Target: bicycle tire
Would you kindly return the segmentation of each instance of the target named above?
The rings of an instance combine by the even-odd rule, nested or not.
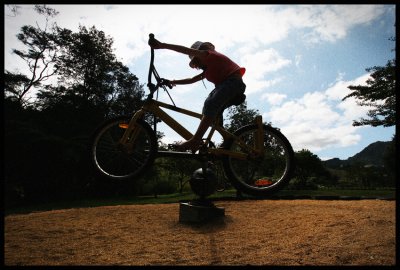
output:
[[[268,125],[263,125],[264,133],[264,154],[262,158],[249,158],[246,160],[240,160],[230,156],[223,157],[223,166],[225,174],[233,186],[238,190],[250,195],[264,197],[269,196],[281,189],[289,182],[294,170],[294,153],[291,144],[283,134],[278,130]],[[239,128],[234,134],[244,140],[247,145],[254,145],[255,141],[255,135],[258,129],[257,124],[251,124]],[[225,148],[233,151],[244,152],[234,141],[226,142]]]
[[[140,177],[153,163],[155,158],[158,147],[155,133],[148,123],[143,120],[138,120],[136,124],[141,130],[129,154],[119,143],[119,140],[122,136],[131,118],[123,115],[106,121],[97,128],[92,138],[91,153],[91,160],[98,173],[105,178],[116,180],[129,180]]]

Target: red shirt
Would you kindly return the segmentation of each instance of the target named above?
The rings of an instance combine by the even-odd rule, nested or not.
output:
[[[239,66],[234,62],[230,59],[224,55],[214,50],[209,50],[208,53],[209,53],[205,60],[206,69],[204,75],[206,79],[216,85],[220,83],[226,79],[230,75],[239,70],[241,75],[243,76],[245,72],[245,68]]]

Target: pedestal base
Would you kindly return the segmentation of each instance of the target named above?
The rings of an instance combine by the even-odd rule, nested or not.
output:
[[[180,202],[179,222],[186,223],[204,223],[211,220],[225,216],[225,209],[220,207],[216,207],[215,205],[211,204],[200,205],[198,204],[193,204],[190,202]]]

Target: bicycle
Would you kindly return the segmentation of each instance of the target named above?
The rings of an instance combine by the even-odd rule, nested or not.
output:
[[[147,96],[142,107],[131,116],[120,116],[106,121],[97,128],[94,134],[91,150],[91,157],[94,165],[102,176],[111,179],[118,179],[122,180],[139,178],[151,166],[157,157],[174,157],[195,158],[203,161],[203,172],[208,161],[221,160],[223,172],[231,185],[239,191],[250,195],[261,196],[267,196],[283,188],[289,181],[292,175],[294,167],[294,153],[291,145],[287,138],[277,129],[269,125],[264,124],[260,115],[256,116],[254,122],[241,127],[232,133],[227,131],[222,124],[221,118],[216,120],[212,126],[199,150],[195,153],[172,151],[162,151],[158,149],[158,143],[156,137],[156,126],[152,127],[144,119],[146,113],[151,113],[170,127],[183,138],[187,140],[193,137],[191,133],[163,110],[161,108],[169,109],[192,117],[201,119],[202,115],[176,106],[168,92],[167,87],[172,88],[168,81],[160,77],[154,65],[154,49],[151,48],[151,55],[147,86],[150,92]],[[153,99],[154,93],[158,92],[160,88],[167,92],[173,105]],[[216,131],[222,135],[223,141],[221,147],[216,147],[212,139]],[[227,106],[238,105],[244,101],[243,96]],[[149,34],[149,43],[155,35]],[[157,84],[152,83],[153,75]]]

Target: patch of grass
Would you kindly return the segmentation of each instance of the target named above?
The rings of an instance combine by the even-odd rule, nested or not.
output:
[[[14,214],[19,214],[60,209],[79,208],[106,206],[145,204],[177,203],[180,201],[185,201],[195,199],[197,196],[190,192],[183,193],[177,193],[165,195],[152,196],[122,197],[102,199],[90,199],[71,201],[55,202],[31,205],[20,207],[5,209],[5,215]],[[395,189],[354,190],[350,189],[343,190],[341,189],[325,189],[321,190],[283,190],[279,191],[273,195],[274,197],[285,196],[346,196],[369,197],[395,198]],[[232,199],[236,198],[236,189],[231,189],[221,192],[217,192],[208,197],[211,199]],[[244,199],[253,197],[243,194],[242,197]]]
[[[311,196],[346,196],[369,197],[395,197],[395,189],[365,189],[361,190],[357,189],[321,189],[317,190],[283,190],[279,191],[274,195],[279,196],[293,195],[298,196],[304,195]]]

